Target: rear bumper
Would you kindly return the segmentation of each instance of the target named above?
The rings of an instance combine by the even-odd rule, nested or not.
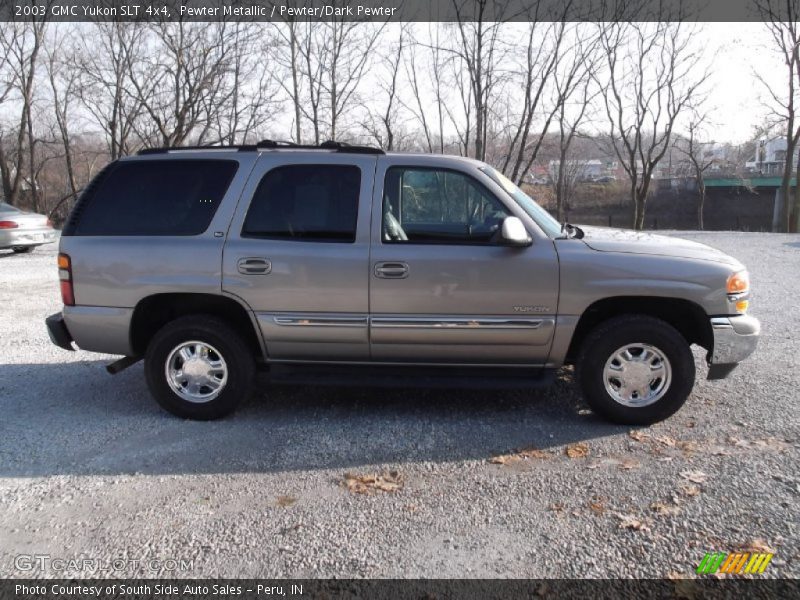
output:
[[[708,379],[717,379],[726,377],[738,363],[750,356],[756,348],[760,334],[760,323],[756,318],[745,315],[728,317],[711,317],[711,323],[713,334],[713,350],[709,354],[708,359],[710,366]]]
[[[20,228],[0,231],[0,248],[5,248],[45,244],[54,242],[57,238],[57,231],[51,228],[41,229],[30,229]]]
[[[73,339],[65,324],[62,313],[56,313],[46,318],[46,324],[49,336],[53,344],[67,350],[74,351],[72,344]]]

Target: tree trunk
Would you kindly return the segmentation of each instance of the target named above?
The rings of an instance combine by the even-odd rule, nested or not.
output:
[[[799,152],[795,172],[795,182],[794,197],[792,206],[790,206],[787,200],[787,216],[789,220],[787,232],[788,231],[795,233],[800,232],[800,181],[797,180],[800,179],[800,154]]]
[[[698,179],[698,206],[697,211],[698,223],[698,227],[701,232],[704,228],[704,206],[706,194],[706,189],[704,181],[702,175]]]

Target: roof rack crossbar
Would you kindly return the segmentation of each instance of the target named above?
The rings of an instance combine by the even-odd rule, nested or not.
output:
[[[137,154],[142,155],[164,154],[172,151],[195,150],[221,150],[254,151],[267,149],[276,150],[285,149],[332,150],[340,153],[363,154],[386,154],[383,150],[379,148],[368,146],[351,145],[347,143],[329,140],[317,145],[309,145],[299,144],[289,141],[264,139],[255,144],[237,145],[202,145],[148,148],[140,150]]]

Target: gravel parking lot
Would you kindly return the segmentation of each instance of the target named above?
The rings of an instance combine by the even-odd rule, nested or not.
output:
[[[43,319],[60,308],[53,246],[27,255],[0,254],[0,577],[16,576],[389,577],[690,577],[706,552],[748,549],[776,552],[764,576],[800,577],[800,462],[798,456],[800,381],[800,236],[694,232],[681,234],[732,253],[750,267],[754,287],[752,313],[761,319],[764,333],[758,352],[723,382],[700,381],[685,408],[667,422],[639,430],[605,424],[583,406],[566,369],[552,388],[527,391],[480,391],[341,389],[302,387],[269,389],[223,422],[184,422],[161,411],[146,391],[141,363],[114,377],[104,372],[108,357],[60,350],[49,343]],[[102,568],[25,570],[14,558],[21,554],[96,559]],[[377,489],[344,475],[368,475],[396,471]],[[107,570],[115,558],[130,560],[122,571]],[[168,559],[184,559],[187,570],[172,570]],[[705,363],[697,350],[698,378],[705,377]],[[538,450],[489,459],[531,447]]]

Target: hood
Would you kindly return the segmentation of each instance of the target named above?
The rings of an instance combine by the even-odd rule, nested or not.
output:
[[[582,240],[592,249],[604,252],[616,252],[657,255],[699,260],[708,260],[728,264],[732,266],[741,267],[741,263],[734,258],[718,250],[707,245],[685,239],[636,231],[592,226],[580,226],[586,235]]]

